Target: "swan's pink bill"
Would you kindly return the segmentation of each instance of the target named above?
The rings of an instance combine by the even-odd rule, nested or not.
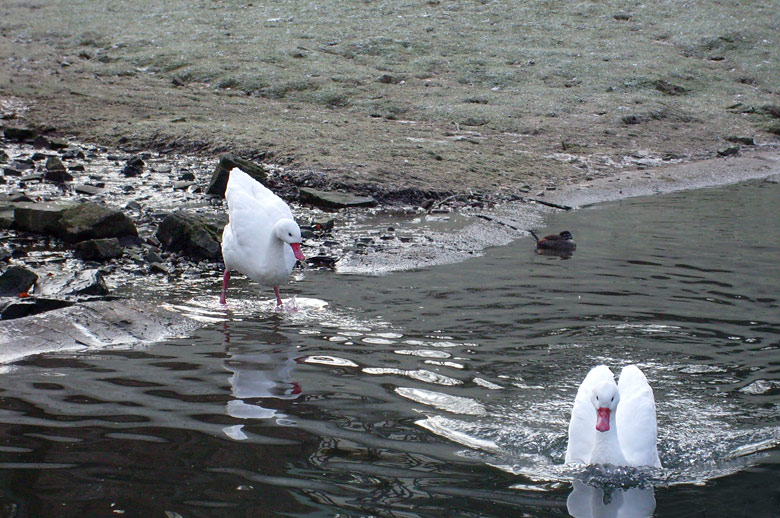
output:
[[[601,432],[609,431],[610,428],[609,423],[610,416],[610,412],[609,408],[602,407],[597,410],[597,418],[596,429]]]
[[[295,258],[300,261],[304,261],[305,257],[302,252],[300,247],[300,243],[290,243],[290,245],[294,253]]]

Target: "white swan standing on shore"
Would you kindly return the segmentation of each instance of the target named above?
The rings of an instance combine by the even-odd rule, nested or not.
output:
[[[569,429],[569,437],[565,460],[566,463],[596,464],[610,464],[618,466],[647,466],[662,467],[657,452],[657,426],[654,394],[642,371],[634,365],[629,365],[622,370],[618,384],[615,383],[614,376],[608,367],[602,365],[591,369],[580,386],[573,406]]]
[[[226,305],[226,293],[231,270],[236,270],[262,285],[273,287],[279,307],[283,305],[279,289],[280,285],[288,280],[290,274],[297,261],[305,260],[300,248],[302,240],[300,228],[295,221],[288,205],[267,188],[239,169],[235,168],[230,171],[225,195],[228,206],[229,222],[224,229],[222,237],[222,252],[225,265],[220,303]]]

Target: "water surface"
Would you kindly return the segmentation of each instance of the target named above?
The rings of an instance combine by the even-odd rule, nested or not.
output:
[[[570,259],[535,255],[527,238],[461,263],[372,277],[305,271],[282,294],[297,295],[300,312],[280,315],[271,309],[272,295],[237,279],[227,312],[216,303],[219,279],[190,291],[167,286],[166,304],[208,321],[193,337],[143,347],[31,358],[5,367],[0,383],[0,497],[3,516],[555,516],[609,514],[623,504],[622,516],[685,516],[704,511],[709,516],[778,516],[780,349],[779,184],[756,183],[619,202],[548,218],[549,231],[572,230],[579,248]],[[658,406],[659,448],[663,471],[603,473],[563,466],[568,415],[577,387],[588,369],[601,362],[616,370],[628,363],[639,363],[654,388]]]

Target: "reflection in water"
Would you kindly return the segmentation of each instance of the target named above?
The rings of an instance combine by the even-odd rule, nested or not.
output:
[[[274,408],[270,400],[293,400],[298,398],[303,390],[293,378],[293,370],[301,358],[297,347],[289,345],[284,335],[277,331],[283,320],[275,314],[271,319],[275,323],[273,331],[261,334],[262,341],[245,342],[244,337],[239,337],[239,345],[231,345],[232,333],[224,322],[225,351],[224,368],[232,374],[229,379],[231,398],[226,405],[226,414],[232,417],[245,420],[274,418],[277,424],[288,424],[287,415]],[[225,434],[236,440],[247,440],[243,423],[223,428]]]
[[[536,249],[535,252],[538,255],[558,257],[564,260],[569,259],[573,256],[574,250],[567,250],[545,249]]]
[[[649,518],[655,510],[656,505],[653,487],[622,489],[618,488],[606,489],[591,486],[579,481],[574,481],[572,491],[567,500],[567,509],[570,515],[576,518]]]

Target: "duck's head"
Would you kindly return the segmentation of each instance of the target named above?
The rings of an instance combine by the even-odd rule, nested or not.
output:
[[[597,385],[594,389],[591,397],[591,401],[597,413],[596,429],[600,432],[605,432],[610,430],[610,415],[615,412],[619,402],[620,396],[617,385],[613,382],[606,381]]]
[[[559,233],[560,237],[565,240],[572,240],[573,238],[573,236],[570,231],[564,231]]]
[[[296,259],[303,262],[305,258],[301,251],[300,246],[302,239],[300,228],[294,220],[287,218],[278,220],[274,227],[274,233],[277,238],[290,245],[294,253]]]

